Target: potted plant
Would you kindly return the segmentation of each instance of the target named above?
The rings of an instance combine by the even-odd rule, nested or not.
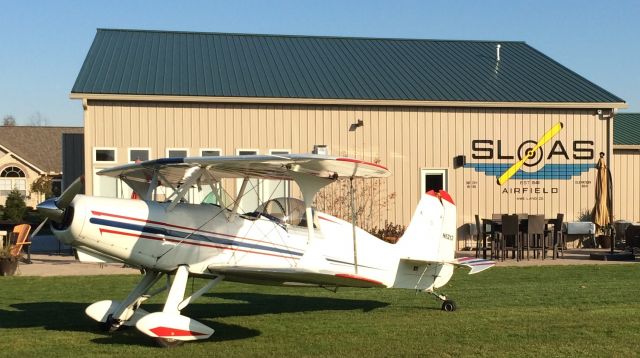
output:
[[[607,226],[600,228],[601,232],[601,235],[596,236],[596,242],[601,248],[606,249],[610,249],[612,244],[611,239],[612,235],[611,234],[612,232],[611,225],[607,225]]]
[[[18,262],[19,257],[11,253],[13,246],[11,243],[9,234],[3,239],[2,246],[0,249],[0,276],[13,276],[17,270]]]

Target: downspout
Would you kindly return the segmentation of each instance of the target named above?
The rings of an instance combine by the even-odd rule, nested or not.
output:
[[[607,133],[608,137],[607,158],[606,162],[608,170],[608,178],[611,182],[609,184],[611,191],[609,198],[611,205],[609,214],[610,218],[610,224],[612,229],[611,234],[611,249],[610,253],[614,255],[615,245],[615,237],[618,235],[615,231],[615,227],[613,224],[615,201],[615,197],[614,193],[615,187],[613,186],[613,182],[611,174],[613,172],[612,167],[613,159],[612,161],[613,153],[613,123],[615,115],[617,111],[614,107],[609,113],[610,113],[607,119]]]

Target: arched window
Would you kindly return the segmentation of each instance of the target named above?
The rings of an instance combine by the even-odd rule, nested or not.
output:
[[[12,166],[6,168],[0,173],[0,177],[19,177],[23,178],[27,176],[25,174],[20,168]]]
[[[18,167],[13,166],[9,166],[2,170],[0,174],[0,196],[7,196],[11,190],[16,189],[20,191],[23,196],[26,196],[26,176],[24,171]]]

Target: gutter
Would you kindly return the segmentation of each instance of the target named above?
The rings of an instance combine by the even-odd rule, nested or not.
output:
[[[232,97],[198,96],[154,95],[113,94],[71,93],[69,99],[81,99],[85,107],[91,100],[104,101],[172,102],[217,103],[268,104],[294,104],[317,105],[339,105],[362,106],[402,106],[425,107],[473,107],[496,108],[533,108],[576,109],[621,109],[628,108],[627,103],[623,102],[509,102],[461,101],[431,101],[409,100],[380,100],[358,99],[328,99],[306,98],[282,98],[260,97]]]

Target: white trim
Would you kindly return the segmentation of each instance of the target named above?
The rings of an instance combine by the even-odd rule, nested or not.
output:
[[[200,148],[199,151],[199,153],[201,157],[204,156],[203,153],[203,151],[217,151],[219,152],[219,156],[222,156],[223,154],[223,152],[221,148]]]
[[[426,174],[441,174],[443,177],[443,190],[448,191],[448,168],[420,168],[419,172],[420,174],[420,187],[421,191],[420,196],[426,192],[426,184],[424,178]]]
[[[92,155],[93,163],[96,164],[106,164],[117,163],[118,161],[118,152],[116,147],[93,147],[92,150]],[[97,161],[96,158],[96,154],[97,150],[113,150],[114,152],[114,160],[112,161]]]
[[[167,159],[168,157],[169,159],[169,151],[186,151],[186,155],[183,157],[189,157],[189,148],[166,148],[165,154]]]
[[[605,109],[628,108],[628,104],[624,102],[496,102],[474,101],[445,101],[423,100],[381,100],[359,99],[335,99],[301,98],[247,97],[186,96],[172,95],[148,95],[114,94],[71,93],[69,98],[86,100],[121,101],[158,101],[162,102],[227,103],[272,104],[297,104],[320,105],[345,105],[368,106],[391,106],[466,107],[511,108],[552,108],[575,109]]]
[[[238,155],[239,157],[241,151],[248,152],[256,152],[252,155],[258,155],[259,153],[259,149],[243,148],[239,148],[237,149],[236,150],[236,155]]]
[[[151,154],[151,149],[147,147],[131,147],[127,148],[127,162],[129,163],[133,163],[136,161],[131,161],[131,151],[134,150],[146,150],[148,153],[148,160],[152,159]]]

